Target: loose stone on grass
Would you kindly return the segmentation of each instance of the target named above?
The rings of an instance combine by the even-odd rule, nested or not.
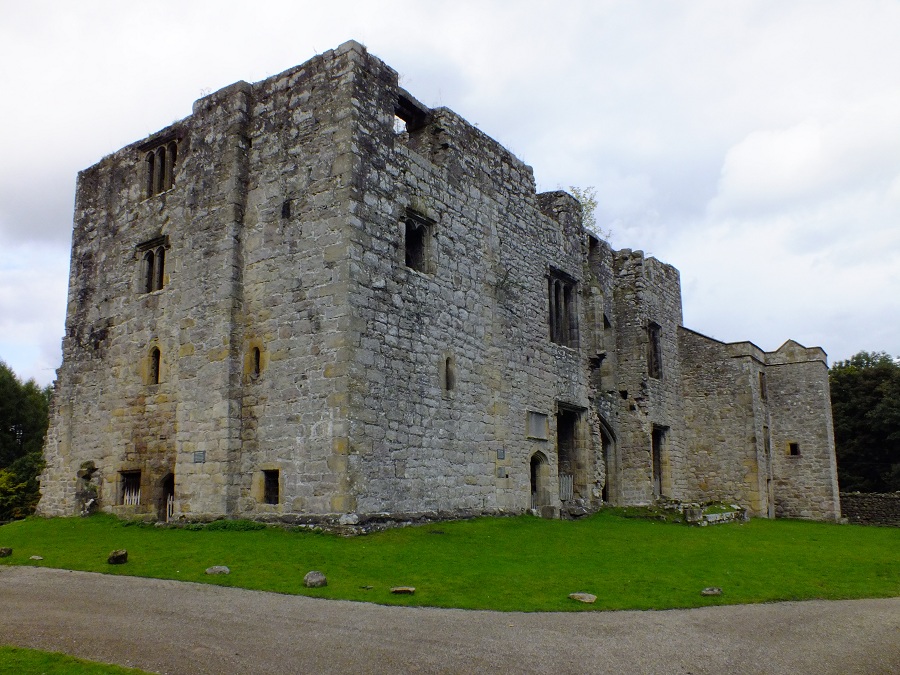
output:
[[[580,592],[577,592],[569,594],[568,598],[584,603],[593,604],[596,600],[596,596],[592,594],[588,593]]]
[[[218,565],[207,568],[204,572],[208,575],[226,575],[230,574],[230,569],[226,566],[221,565]]]
[[[43,557],[38,555],[32,555],[31,557],[30,555],[30,560],[37,561],[42,561],[43,559]]]
[[[114,565],[119,564],[124,564],[127,562],[128,556],[127,550],[123,549],[119,549],[111,552],[108,557],[108,564]]]
[[[13,548],[3,547],[1,549],[0,547],[0,558],[12,556]]]
[[[304,586],[310,588],[314,588],[327,586],[327,578],[321,571],[309,571],[304,578]]]
[[[722,595],[722,589],[718,587],[707,587],[702,590],[701,593],[702,596],[718,596]]]
[[[396,587],[391,587],[391,594],[409,594],[411,595],[415,593],[415,587],[403,586]]]

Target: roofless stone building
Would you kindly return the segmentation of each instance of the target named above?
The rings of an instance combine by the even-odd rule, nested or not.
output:
[[[58,373],[39,513],[70,516],[91,505],[122,515],[196,519],[222,516],[288,520],[507,513],[535,509],[544,515],[587,512],[604,504],[646,504],[658,499],[736,501],[755,515],[834,519],[840,515],[825,352],[790,341],[768,354],[749,342],[725,344],[683,328],[678,270],[638,251],[618,250],[582,228],[579,203],[565,192],[536,193],[532,169],[448,108],[428,109],[399,86],[396,72],[352,41],[260,83],[239,82],[196,101],[190,116],[79,173],[63,363]]]

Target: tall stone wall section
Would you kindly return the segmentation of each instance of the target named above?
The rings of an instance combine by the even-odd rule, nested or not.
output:
[[[546,489],[557,497],[556,415],[559,403],[583,411],[581,433],[584,456],[596,431],[589,410],[587,379],[579,349],[553,344],[547,338],[548,275],[554,267],[583,284],[583,235],[578,204],[567,195],[535,195],[532,170],[492,140],[447,109],[427,111],[422,126],[397,135],[392,127],[398,96],[409,97],[396,87],[396,74],[378,61],[366,65],[366,76],[382,85],[362,80],[356,95],[361,104],[357,139],[370,158],[359,181],[360,193],[352,208],[351,303],[360,341],[351,370],[351,455],[360,512],[519,512],[532,506],[529,458],[538,452],[547,466]],[[404,261],[404,221],[412,215],[430,224],[426,269],[412,269]],[[580,494],[583,499],[599,501],[597,458],[582,457]],[[548,424],[544,438],[528,438],[525,425],[529,411],[546,416]],[[452,367],[452,386],[448,386],[447,363]]]
[[[696,501],[733,501],[745,506],[756,516],[768,516],[769,464],[764,444],[767,413],[758,389],[759,373],[764,367],[764,354],[757,349],[749,354],[733,355],[723,343],[683,328],[679,332],[679,349],[682,365],[686,439],[685,472],[688,483],[688,492]]]
[[[355,509],[347,473],[348,421],[347,376],[353,348],[349,305],[349,265],[347,253],[349,206],[358,159],[353,151],[353,97],[359,49],[349,48],[327,54],[253,86],[253,119],[247,130],[250,170],[247,181],[247,205],[243,233],[244,249],[242,330],[242,452],[240,469],[241,515],[346,512]],[[278,471],[280,499],[274,504],[265,503],[264,471]],[[260,350],[260,372],[255,373],[254,349]]]
[[[618,502],[624,504],[647,504],[659,497],[682,499],[687,486],[679,469],[683,463],[683,439],[680,365],[677,344],[677,330],[682,322],[679,274],[675,268],[644,256],[642,252],[626,249],[616,253],[614,267],[616,275],[614,297],[616,317],[617,393],[619,397],[618,436],[616,447],[616,467],[610,479],[617,484]],[[648,360],[652,345],[651,327],[657,325],[658,372],[652,373]],[[659,477],[654,481],[654,433],[660,434],[658,466]]]
[[[775,508],[777,516],[834,520],[840,518],[840,509],[829,386],[824,352],[820,349],[807,349],[789,340],[776,352],[769,354],[767,359],[768,393],[771,414],[772,456],[775,491]]]

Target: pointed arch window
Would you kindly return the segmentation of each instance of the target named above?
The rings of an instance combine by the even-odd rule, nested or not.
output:
[[[578,347],[577,295],[577,283],[573,278],[558,270],[551,270],[548,279],[549,338],[552,342],[569,347]]]
[[[144,157],[145,167],[145,191],[148,198],[171,189],[174,185],[174,179],[178,156],[178,140],[171,140],[148,149]]]
[[[161,353],[159,347],[152,347],[149,357],[148,372],[148,384],[154,385],[160,383],[161,371]]]
[[[159,237],[141,244],[137,248],[137,253],[141,263],[139,291],[144,294],[163,289],[165,281],[165,273],[166,251],[168,247],[168,237]]]

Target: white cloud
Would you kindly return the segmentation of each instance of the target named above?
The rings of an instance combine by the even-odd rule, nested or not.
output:
[[[532,165],[541,191],[573,184],[598,187],[600,226],[614,228],[613,244],[646,251],[681,268],[687,325],[729,340],[752,339],[771,349],[788,337],[821,345],[840,359],[862,348],[900,354],[900,331],[896,331],[900,203],[900,4],[878,0],[843,1],[701,0],[694,2],[587,0],[567,2],[346,2],[329,5],[268,0],[249,6],[239,0],[63,3],[7,3],[0,27],[0,78],[10,99],[0,112],[5,130],[0,145],[0,359],[16,352],[17,372],[41,373],[41,354],[57,353],[62,324],[75,175],[104,155],[188,115],[201,90],[265,78],[354,37],[400,72],[402,85],[426,104],[452,107]]]

